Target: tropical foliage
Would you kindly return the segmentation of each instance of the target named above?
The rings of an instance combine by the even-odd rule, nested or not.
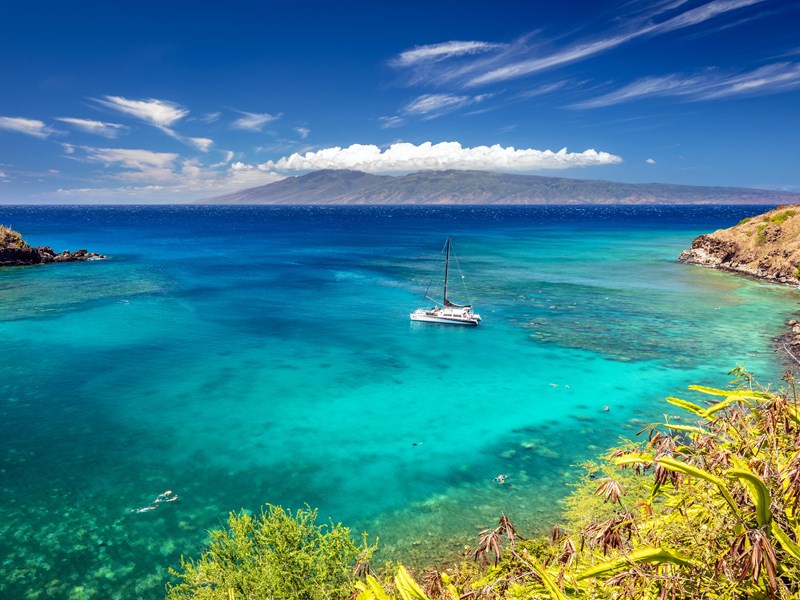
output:
[[[786,373],[787,392],[777,393],[760,389],[743,369],[736,369],[736,388],[724,390],[691,385],[695,400],[668,398],[667,402],[682,414],[642,430],[647,440],[611,450],[602,463],[586,463],[585,475],[568,500],[564,524],[555,528],[549,539],[523,539],[507,516],[502,514],[496,527],[480,531],[477,546],[456,565],[447,569],[429,568],[412,577],[403,566],[372,575],[365,574],[349,588],[356,600],[579,599],[800,599],[800,414],[793,376]],[[214,532],[210,548],[199,563],[184,560],[183,584],[170,589],[170,598],[345,598],[352,576],[350,570],[359,552],[342,530],[331,528],[329,540],[303,545],[293,531],[313,531],[313,513],[299,512],[296,518],[272,506],[257,528],[246,515],[232,515],[228,532]],[[360,556],[368,556],[371,550],[364,542]]]
[[[299,510],[294,514],[278,506],[268,505],[257,518],[243,513],[230,513],[226,529],[211,531],[209,544],[199,560],[182,558],[180,570],[170,569],[171,574],[179,579],[180,583],[167,585],[167,600],[197,599],[202,600],[231,600],[250,599],[293,600],[342,599],[350,597],[356,578],[365,574],[368,560],[375,547],[368,545],[365,536],[359,548],[351,538],[349,529],[339,524],[316,525],[317,511],[309,508]]]
[[[604,465],[588,464],[587,474],[570,499],[566,527],[556,527],[549,542],[523,540],[503,514],[497,528],[484,530],[472,555],[483,568],[470,568],[466,563],[434,578],[430,571],[420,576],[419,593],[410,588],[404,570],[385,586],[382,596],[377,590],[377,579],[360,584],[359,600],[483,598],[623,599],[714,598],[788,599],[800,597],[800,413],[792,376],[787,372],[788,392],[780,394],[757,390],[748,374],[737,368],[740,386],[733,391],[691,386],[704,400],[667,399],[685,414],[646,429],[647,442],[611,451]]]

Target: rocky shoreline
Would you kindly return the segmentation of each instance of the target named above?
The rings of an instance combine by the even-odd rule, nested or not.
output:
[[[792,366],[800,366],[800,322],[794,318],[787,321],[786,324],[788,331],[774,338],[773,339],[773,346],[776,352],[781,351],[791,360]]]
[[[74,251],[65,250],[58,253],[48,246],[31,247],[26,243],[18,232],[0,225],[0,267],[24,266],[54,263],[99,260],[108,258],[104,255],[82,249]]]
[[[800,205],[780,207],[757,216],[745,219],[735,226],[697,237],[693,242],[690,249],[682,252],[677,260],[684,263],[699,265],[742,274],[762,280],[796,286],[800,284]]]
[[[743,220],[734,227],[699,236],[693,242],[690,249],[682,251],[678,260],[683,263],[713,268],[764,281],[796,287],[800,286],[800,205],[779,207],[763,214]],[[800,322],[795,317],[785,323],[790,330],[772,339],[775,351],[783,351],[794,367],[800,365]]]

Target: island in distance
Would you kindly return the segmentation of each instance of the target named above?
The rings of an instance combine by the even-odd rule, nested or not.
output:
[[[588,180],[476,171],[449,170],[441,171],[421,171],[401,176],[375,175],[353,170],[319,170],[300,176],[289,177],[273,183],[199,201],[203,204],[342,205],[495,205],[592,204],[757,204],[773,205],[800,202],[800,194],[769,190],[745,188],[695,186],[653,183],[631,184],[599,180]]]
[[[0,267],[9,266],[21,266],[60,262],[69,262],[104,259],[104,255],[82,249],[72,252],[66,250],[58,254],[48,246],[32,247],[25,241],[19,233],[0,224]]]

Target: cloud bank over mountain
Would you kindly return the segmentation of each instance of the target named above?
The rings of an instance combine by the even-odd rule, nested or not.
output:
[[[566,148],[555,152],[551,150],[519,149],[497,145],[490,146],[464,147],[459,142],[444,142],[435,144],[427,142],[417,145],[406,143],[396,143],[383,150],[374,145],[354,144],[346,148],[335,147],[302,154],[296,153],[278,160],[264,163],[266,170],[289,171],[304,171],[326,169],[353,169],[370,173],[392,173],[413,171],[454,169],[459,170],[524,171],[617,164],[622,162],[622,158],[606,152],[589,149],[582,152],[568,152]]]

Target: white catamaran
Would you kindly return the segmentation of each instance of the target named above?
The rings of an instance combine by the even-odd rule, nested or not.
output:
[[[435,306],[431,308],[420,308],[410,314],[410,320],[434,323],[477,326],[481,320],[480,315],[474,313],[472,304],[461,305],[453,303],[448,299],[447,294],[451,248],[451,239],[448,237],[443,250],[445,257],[444,279],[442,301],[441,303],[428,295],[431,286],[430,282],[426,291],[425,297],[433,302]],[[456,258],[456,264],[459,270],[459,274],[463,280],[458,263]]]

